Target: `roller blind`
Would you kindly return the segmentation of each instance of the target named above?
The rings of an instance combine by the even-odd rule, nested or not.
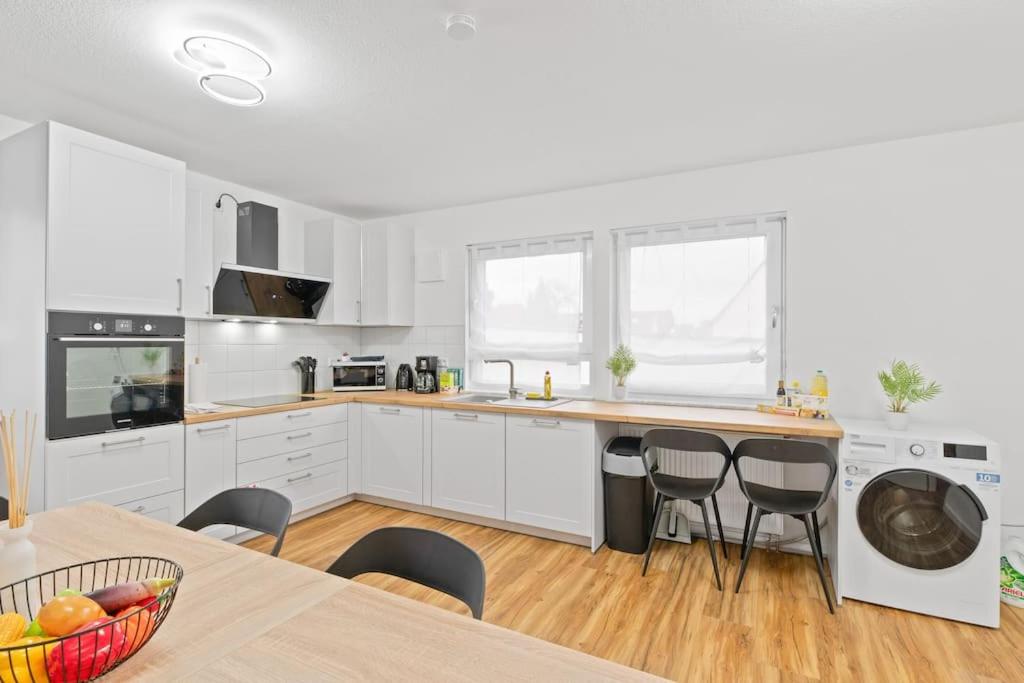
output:
[[[767,395],[782,371],[782,243],[785,218],[780,213],[716,220],[613,230],[615,249],[615,336],[633,349],[640,365],[628,382],[632,392],[657,395],[761,398]]]

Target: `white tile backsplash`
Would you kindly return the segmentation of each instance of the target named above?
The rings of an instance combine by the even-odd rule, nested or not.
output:
[[[300,373],[293,363],[299,356],[308,355],[317,358],[317,388],[324,391],[330,387],[329,361],[347,352],[354,355],[361,353],[363,329],[347,327],[280,324],[229,323],[218,321],[186,321],[186,350],[189,365],[198,357],[207,365],[208,393],[204,400],[211,401],[296,392],[300,391]]]

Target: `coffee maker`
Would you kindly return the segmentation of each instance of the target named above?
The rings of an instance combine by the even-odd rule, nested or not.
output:
[[[434,393],[439,390],[438,375],[438,356],[417,356],[415,364],[416,377],[415,388],[415,393]]]

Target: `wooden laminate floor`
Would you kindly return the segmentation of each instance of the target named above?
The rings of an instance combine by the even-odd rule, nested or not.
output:
[[[485,621],[676,680],[769,681],[1024,681],[1024,611],[1002,606],[1002,629],[992,630],[847,600],[833,617],[827,611],[811,557],[754,551],[741,594],[730,591],[739,567],[739,546],[732,545],[724,569],[725,593],[716,590],[706,546],[702,540],[692,545],[657,542],[647,577],[640,577],[640,556],[603,549],[592,555],[587,548],[356,501],[291,525],[280,557],[322,569],[365,533],[380,527],[402,525],[436,529],[459,539],[479,552],[488,570]],[[358,581],[419,600],[468,614],[468,608],[450,597],[396,578],[367,574]],[[259,537],[246,545],[266,552],[271,546],[268,537]]]

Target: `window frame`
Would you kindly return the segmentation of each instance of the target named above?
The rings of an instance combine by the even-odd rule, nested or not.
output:
[[[582,328],[581,351],[576,358],[551,358],[552,362],[564,363],[568,365],[590,363],[589,371],[581,374],[580,388],[568,389],[560,386],[557,391],[559,395],[577,397],[591,396],[594,372],[594,231],[541,235],[516,239],[474,243],[466,245],[464,345],[465,351],[465,387],[467,391],[483,393],[506,393],[509,385],[482,382],[473,377],[472,366],[478,359],[471,343],[473,304],[473,279],[476,273],[474,251],[483,248],[493,248],[499,251],[504,248],[518,246],[526,247],[530,244],[576,240],[582,244],[581,275],[580,293],[581,299]],[[517,376],[516,387],[521,390],[542,390],[542,384],[527,383]],[[513,362],[524,360],[512,358]]]
[[[695,393],[690,391],[678,393],[646,392],[630,390],[630,400],[642,402],[677,403],[682,404],[749,407],[773,398],[772,388],[776,381],[773,377],[784,378],[786,370],[786,255],[787,214],[781,211],[754,214],[611,229],[611,281],[610,294],[611,352],[622,342],[622,298],[625,293],[624,286],[629,280],[630,259],[622,259],[630,247],[621,245],[621,241],[631,234],[648,233],[662,233],[663,237],[652,244],[679,244],[704,242],[762,235],[766,238],[766,322],[766,394]],[[667,236],[672,233],[679,233],[678,240]],[[777,230],[770,224],[777,224]]]

